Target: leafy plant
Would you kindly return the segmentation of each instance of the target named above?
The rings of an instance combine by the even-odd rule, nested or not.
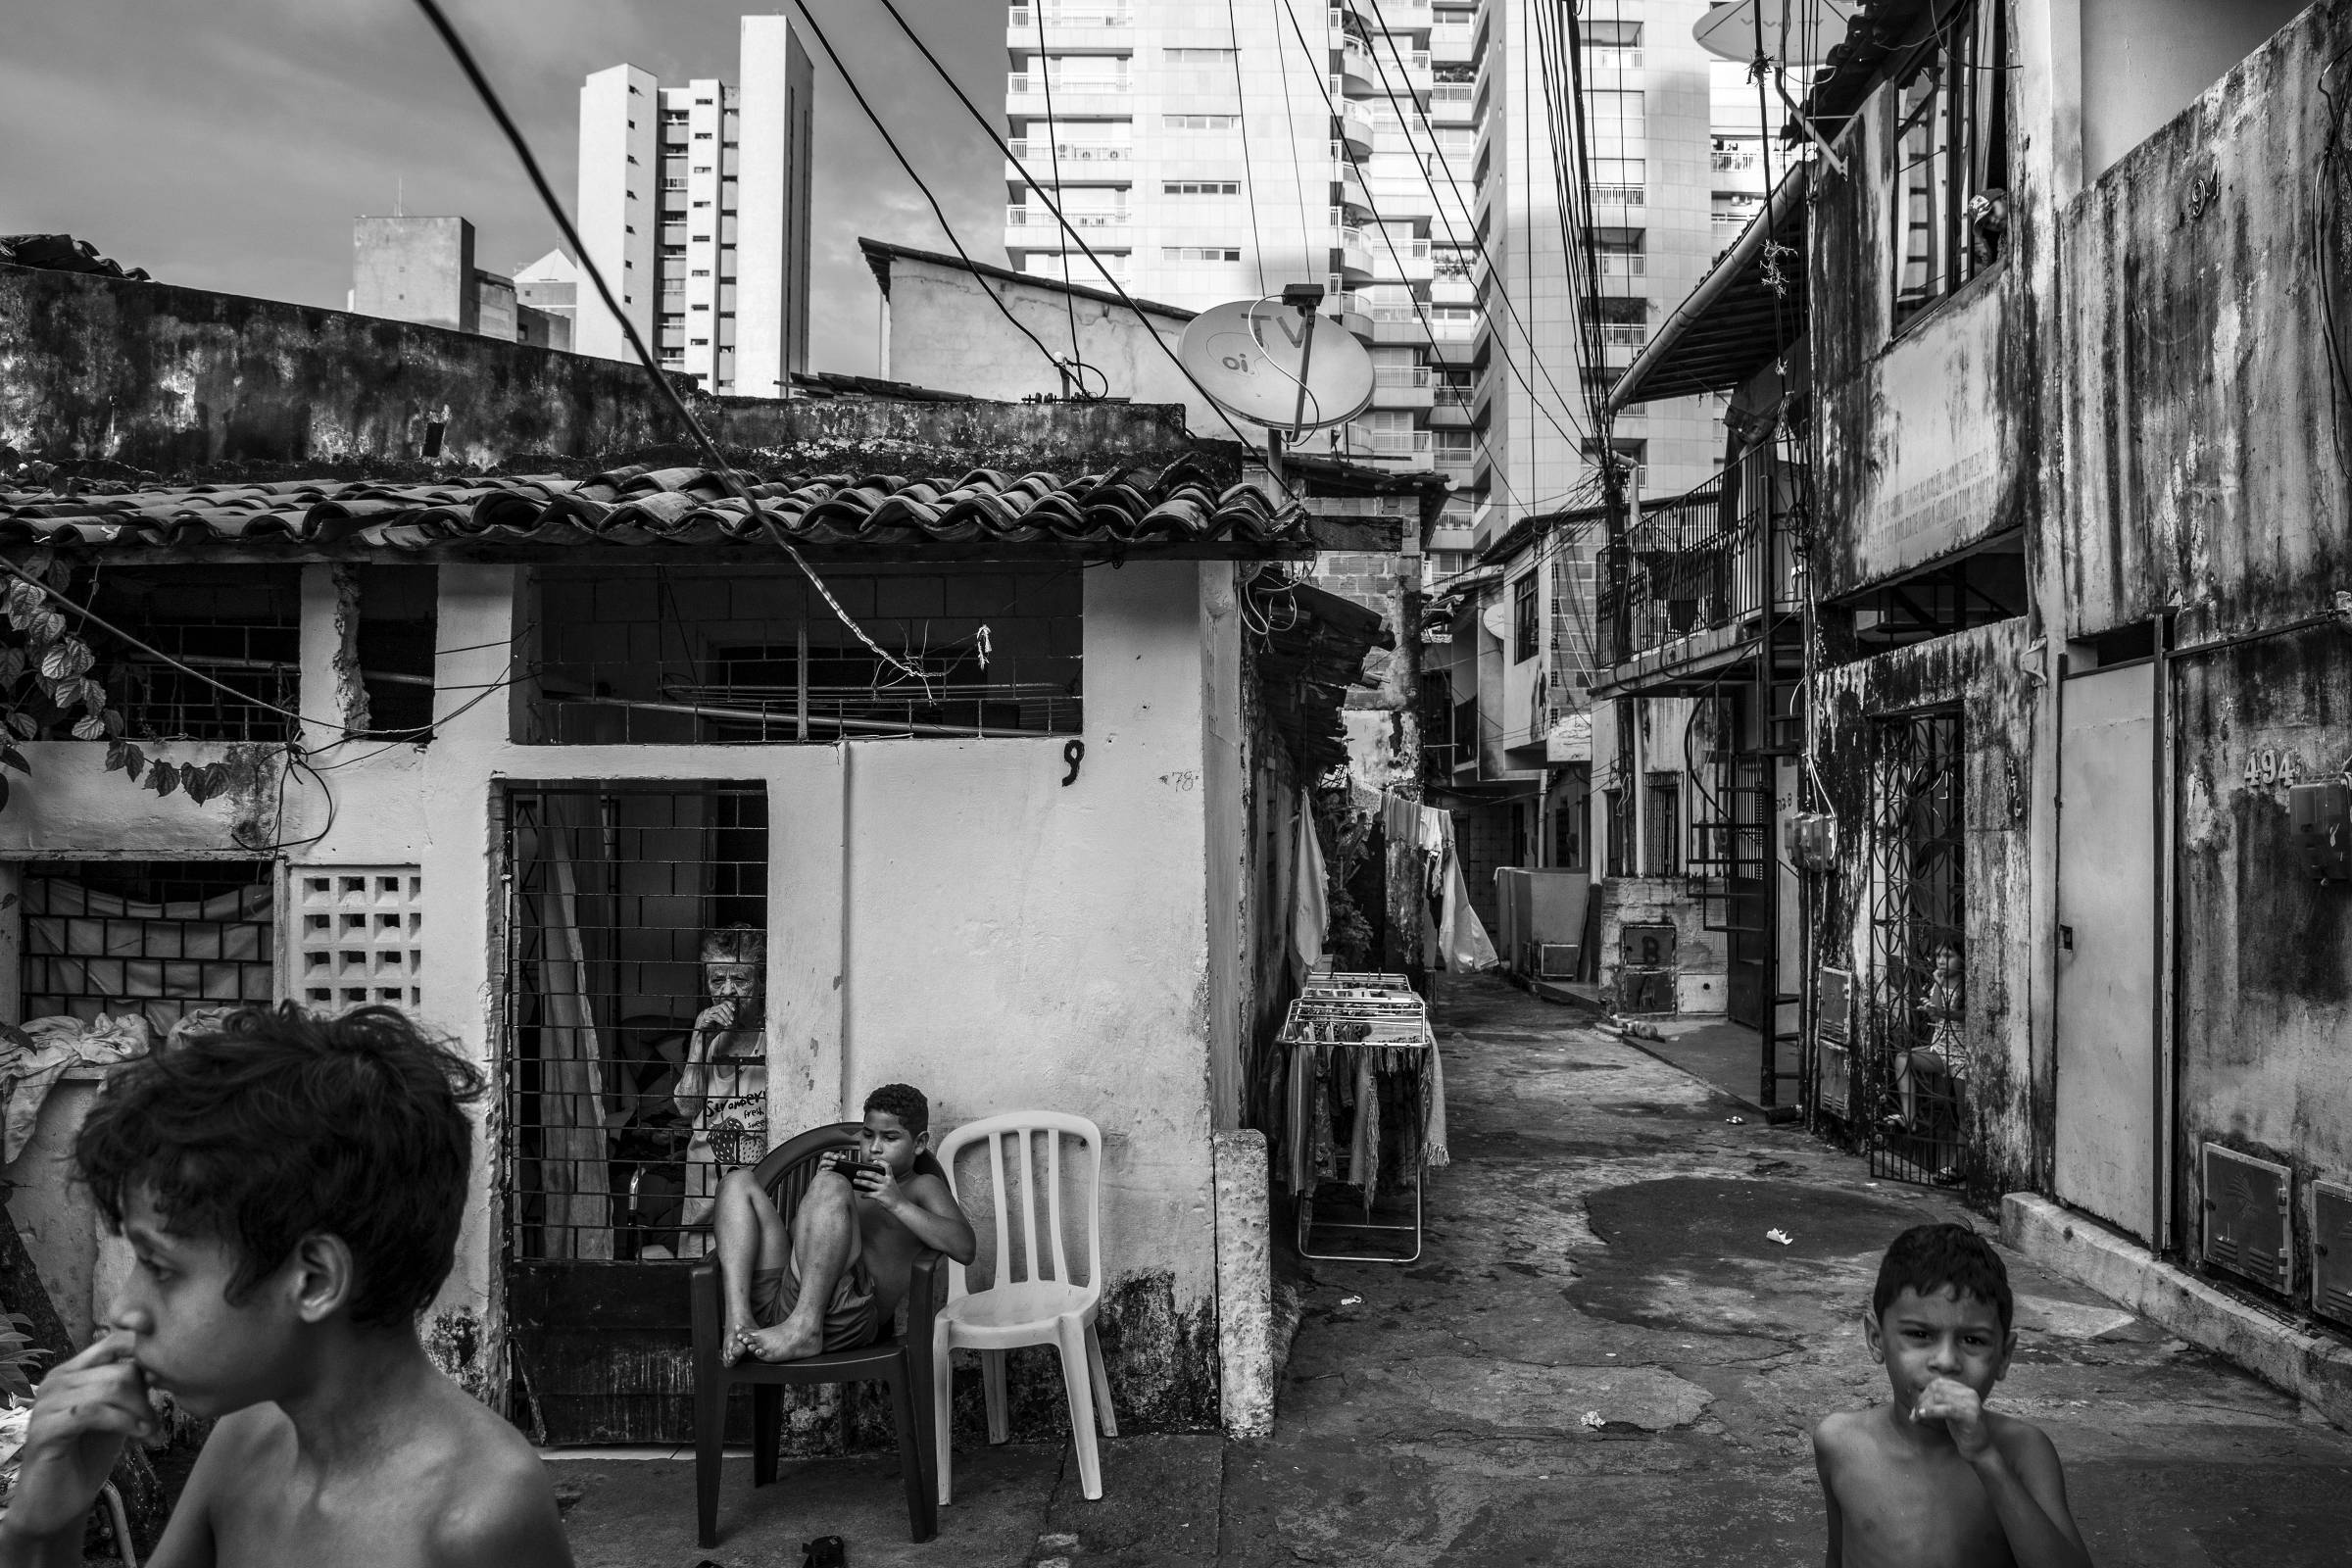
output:
[[[11,792],[5,768],[28,775],[31,770],[19,743],[42,738],[61,728],[76,740],[108,742],[105,766],[164,798],[181,789],[198,805],[226,788],[230,776],[225,764],[175,763],[150,760],[138,743],[127,739],[124,718],[110,703],[91,645],[70,628],[57,597],[71,580],[72,564],[43,548],[7,571],[4,601],[0,600],[13,639],[0,638],[0,808],[5,808]]]
[[[24,1313],[8,1312],[5,1316],[6,1327],[0,1327],[0,1394],[21,1400],[29,1400],[35,1393],[31,1375],[38,1361],[49,1353],[33,1344],[29,1336],[32,1326],[30,1319]]]

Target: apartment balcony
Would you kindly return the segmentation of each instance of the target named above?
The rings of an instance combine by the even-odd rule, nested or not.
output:
[[[1029,169],[1025,176],[1019,164],[1006,163],[1006,178],[1020,182],[1032,177],[1044,182],[1054,178],[1057,169],[1059,181],[1065,185],[1092,184],[1130,184],[1134,177],[1135,160],[1133,147],[1049,141],[1037,137],[1007,139],[1011,156]]]
[[[1007,250],[1030,252],[1080,251],[1080,247],[1045,206],[1008,205],[1004,242]],[[1132,247],[1131,220],[1127,212],[1081,212],[1063,206],[1063,214],[1071,228],[1078,230],[1087,247],[1100,251],[1106,249],[1125,251]]]
[[[1379,70],[1374,65],[1370,47],[1351,33],[1343,33],[1343,44],[1335,51],[1337,58],[1335,73],[1346,95],[1351,98],[1372,96],[1382,92]]]
[[[1431,51],[1424,49],[1398,50],[1403,68],[1403,81],[1396,80],[1397,59],[1388,55],[1384,48],[1383,63],[1389,67],[1388,85],[1398,90],[1410,90],[1418,103],[1426,103],[1434,87]]]
[[[1433,430],[1458,430],[1470,428],[1473,422],[1473,401],[1477,395],[1473,388],[1451,384],[1434,385],[1428,422]]]
[[[1374,344],[1381,346],[1429,346],[1433,340],[1420,313],[1407,306],[1375,306],[1371,313]]]
[[[1392,460],[1410,459],[1426,459],[1431,451],[1431,433],[1424,429],[1398,431],[1373,430],[1364,433],[1368,438],[1368,456]]]
[[[1395,181],[1376,183],[1371,192],[1372,201],[1383,219],[1393,221],[1428,221],[1434,218],[1433,198],[1428,184],[1416,176],[1410,184]]]
[[[1433,398],[1430,371],[1427,367],[1377,367],[1370,408],[1382,410],[1406,410],[1425,412],[1432,408]]]
[[[1360,295],[1348,291],[1326,293],[1322,308],[1324,316],[1341,325],[1360,342],[1369,343],[1373,340],[1373,324],[1369,310]]]
[[[1373,236],[1369,247],[1376,280],[1384,282],[1428,282],[1432,279],[1433,268],[1429,241],[1418,239],[1408,241],[1389,239]]]
[[[1373,202],[1359,170],[1341,156],[1332,164],[1332,179],[1339,192],[1339,199],[1350,212],[1350,221],[1369,221],[1373,212]]]
[[[1467,275],[1449,274],[1433,275],[1430,297],[1433,305],[1475,306],[1478,302],[1478,292],[1475,282]]]
[[[1053,80],[1049,107],[1046,78],[1042,73],[1021,72],[1007,74],[1005,108],[1007,119],[1119,117],[1132,115],[1134,103],[1132,84],[1129,80],[1092,77]]]
[[[1329,430],[1331,455],[1336,457],[1368,458],[1375,454],[1371,431],[1351,425],[1343,425]]]
[[[1054,6],[1010,6],[1005,40],[1008,50],[1037,51],[1050,47],[1056,54],[1079,53],[1131,53],[1135,46],[1134,12],[1128,6],[1106,5]]]
[[[1614,292],[1638,292],[1646,278],[1646,255],[1623,252],[1602,252],[1599,256],[1598,277],[1605,291],[1613,281],[1618,285]]]
[[[1754,636],[1765,612],[1793,608],[1789,553],[1782,528],[1770,525],[1774,507],[1787,503],[1790,489],[1762,452],[1753,452],[1734,466],[1727,475],[1684,496],[1643,506],[1642,520],[1627,536],[1630,569],[1621,583],[1603,583],[1597,601],[1597,659],[1606,686],[1658,682],[1702,660],[1711,664]],[[1732,505],[1727,509],[1721,484],[1732,484]]]
[[[1435,64],[1468,64],[1473,60],[1478,27],[1475,23],[1465,24],[1433,24],[1430,29],[1430,55]]]
[[[1616,226],[1629,220],[1639,225],[1646,206],[1646,189],[1642,184],[1593,184],[1592,194],[1594,213],[1593,221],[1600,226]]]
[[[1365,20],[1376,24],[1384,20],[1388,29],[1394,35],[1428,32],[1434,25],[1434,9],[1431,0],[1382,0],[1378,12],[1374,14],[1367,5]]]
[[[1476,86],[1471,83],[1433,81],[1429,106],[1429,114],[1433,123],[1460,125],[1476,123]]]
[[[1374,277],[1373,252],[1363,229],[1344,225],[1333,229],[1331,241],[1338,270],[1348,283],[1370,282]]]
[[[1349,153],[1358,158],[1370,157],[1374,150],[1376,135],[1373,122],[1353,103],[1344,103],[1339,106],[1338,122],[1342,137]]]

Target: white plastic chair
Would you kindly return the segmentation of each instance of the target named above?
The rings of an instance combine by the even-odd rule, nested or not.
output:
[[[1034,1109],[995,1115],[958,1128],[942,1143],[936,1156],[954,1188],[957,1154],[974,1143],[987,1142],[996,1229],[989,1289],[969,1292],[964,1265],[950,1263],[948,1301],[937,1312],[933,1333],[934,1416],[939,1502],[952,1502],[950,1456],[951,1350],[958,1347],[980,1351],[991,1445],[1008,1440],[1004,1352],[1026,1345],[1058,1347],[1084,1497],[1099,1500],[1102,1492],[1095,1428],[1115,1439],[1117,1431],[1096,1322],[1102,1294],[1101,1204],[1102,1135],[1095,1123],[1078,1116]],[[1086,1158],[1084,1284],[1073,1284],[1064,1239],[1061,1194],[1061,1147],[1065,1136],[1082,1142]],[[1044,1141],[1044,1216],[1041,1224],[1034,1142]],[[1010,1217],[1017,1217],[1023,1272],[1013,1279]],[[1050,1238],[1051,1276],[1040,1275],[1040,1229]],[[1012,1179],[1019,1183],[1018,1216],[1008,1213]]]

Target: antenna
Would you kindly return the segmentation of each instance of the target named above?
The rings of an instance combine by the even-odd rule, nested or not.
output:
[[[1322,290],[1311,283],[1287,286],[1279,300],[1269,297],[1224,303],[1200,314],[1185,328],[1177,355],[1203,393],[1231,416],[1265,426],[1277,477],[1281,439],[1342,424],[1356,417],[1370,404],[1374,387],[1374,365],[1362,345],[1345,329],[1317,330]]]
[[[396,176],[396,198],[395,217],[405,217],[405,176]]]
[[[1844,36],[1852,14],[1858,7],[1857,0],[1726,0],[1710,7],[1692,28],[1693,39],[1710,54],[1744,65],[1753,62],[1759,53],[1786,66],[1818,65]]]

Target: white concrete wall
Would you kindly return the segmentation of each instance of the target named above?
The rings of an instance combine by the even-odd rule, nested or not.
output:
[[[769,798],[771,1125],[780,1136],[853,1112],[875,1083],[909,1080],[931,1095],[938,1131],[1003,1109],[1036,1105],[1081,1112],[1105,1129],[1107,1278],[1167,1269],[1180,1315],[1214,1305],[1215,1258],[1208,1085],[1207,793],[1201,785],[1211,668],[1231,669],[1239,617],[1203,611],[1203,584],[1231,583],[1227,564],[1136,564],[1085,573],[1086,754],[1077,782],[1064,787],[1063,737],[857,742],[847,747],[521,746],[510,742],[510,652],[518,567],[441,566],[435,737],[429,746],[326,745],[341,708],[331,668],[336,600],[329,567],[306,568],[303,710],[319,775],[284,772],[279,756],[261,748],[184,745],[150,748],[167,759],[231,761],[240,782],[202,807],[101,774],[103,748],[59,742],[25,746],[34,770],[0,815],[0,857],[254,858],[247,844],[291,844],[294,864],[418,864],[426,893],[422,1016],[485,1064],[494,1061],[500,851],[493,802],[502,780],[710,779],[763,782]],[[455,1273],[434,1309],[436,1321],[480,1324],[480,1364],[450,1368],[483,1398],[502,1398],[494,1152],[485,1141]]]

